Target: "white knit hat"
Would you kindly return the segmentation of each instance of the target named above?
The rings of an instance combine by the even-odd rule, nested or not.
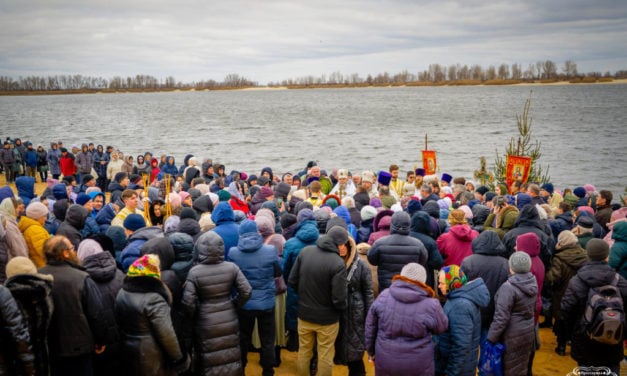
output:
[[[426,272],[425,268],[421,265],[417,263],[409,263],[402,268],[401,272],[401,276],[416,281],[420,282],[425,283],[426,279]]]
[[[26,211],[26,216],[32,219],[37,220],[48,215],[49,210],[45,205],[40,202],[32,202],[27,206]]]

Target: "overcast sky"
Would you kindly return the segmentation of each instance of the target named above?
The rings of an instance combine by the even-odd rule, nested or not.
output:
[[[553,60],[561,70],[565,60],[574,60],[580,72],[598,71],[603,72],[627,69],[627,1],[553,0],[523,1],[489,1],[471,0],[449,1],[320,0],[312,1],[181,0],[177,1],[149,0],[72,1],[68,0],[1,0],[0,5],[0,76],[45,76],[59,74],[78,74],[108,78],[118,75],[123,77],[146,74],[161,78],[172,76],[178,81],[187,82],[212,79],[221,82],[228,73],[236,73],[260,84],[311,75],[318,76],[338,71],[344,74],[395,73],[406,70],[414,74],[424,70],[432,63],[447,65],[458,63],[483,66],[518,63],[524,68],[539,60]]]

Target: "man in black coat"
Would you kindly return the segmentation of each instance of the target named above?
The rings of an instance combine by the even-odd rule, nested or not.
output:
[[[44,244],[44,250],[47,260],[47,265],[39,270],[40,273],[52,275],[54,279],[52,295],[55,306],[49,331],[49,343],[52,375],[67,375],[74,374],[89,375],[93,374],[92,363],[92,356],[94,350],[115,341],[117,334],[112,308],[104,305],[99,291],[96,285],[90,277],[78,264],[77,254],[68,238],[57,235],[47,240]]]
[[[334,226],[327,233],[318,239],[315,246],[305,247],[299,254],[289,276],[289,283],[296,291],[299,297],[298,306],[298,322],[299,348],[297,366],[299,375],[309,374],[309,363],[313,353],[313,346],[317,341],[318,365],[319,375],[331,375],[332,371],[334,354],[334,345],[339,329],[339,320],[341,312],[347,307],[347,290],[346,285],[347,273],[344,261],[340,255],[348,253],[347,245],[349,241],[348,232],[340,226]]]
[[[607,367],[618,376],[620,372],[620,363],[623,358],[623,345],[624,335],[617,344],[613,345],[596,342],[588,338],[583,317],[588,298],[588,293],[591,288],[612,284],[618,275],[617,285],[624,301],[627,296],[627,281],[613,270],[608,264],[609,252],[609,246],[602,239],[592,239],[587,243],[586,250],[590,261],[581,266],[576,275],[571,279],[561,302],[561,313],[566,325],[572,332],[572,342],[571,357],[577,362],[579,367],[593,366],[598,367]]]
[[[533,205],[528,204],[522,208],[515,223],[515,227],[505,234],[503,238],[503,243],[506,249],[506,253],[502,256],[508,258],[515,252],[516,238],[520,235],[531,232],[535,233],[540,240],[541,247],[540,252],[540,257],[546,269],[550,267],[550,262],[554,249],[554,242],[550,228],[547,228],[541,223],[537,208]]]

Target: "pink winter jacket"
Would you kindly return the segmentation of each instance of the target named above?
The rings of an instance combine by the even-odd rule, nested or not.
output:
[[[472,255],[472,248],[471,244],[472,240],[478,236],[478,232],[474,230],[467,224],[459,224],[451,227],[448,232],[439,236],[436,242],[439,250],[444,260],[444,266],[455,265],[460,266],[465,257]]]

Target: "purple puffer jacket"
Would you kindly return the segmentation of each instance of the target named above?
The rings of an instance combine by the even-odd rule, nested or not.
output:
[[[415,284],[408,282],[397,277],[390,287],[382,292],[370,308],[366,321],[366,347],[369,355],[375,357],[375,372],[377,376],[394,375],[433,375],[435,371],[434,362],[434,345],[432,341],[432,334],[438,334],[444,332],[448,326],[448,319],[437,299],[431,298],[432,294]]]

